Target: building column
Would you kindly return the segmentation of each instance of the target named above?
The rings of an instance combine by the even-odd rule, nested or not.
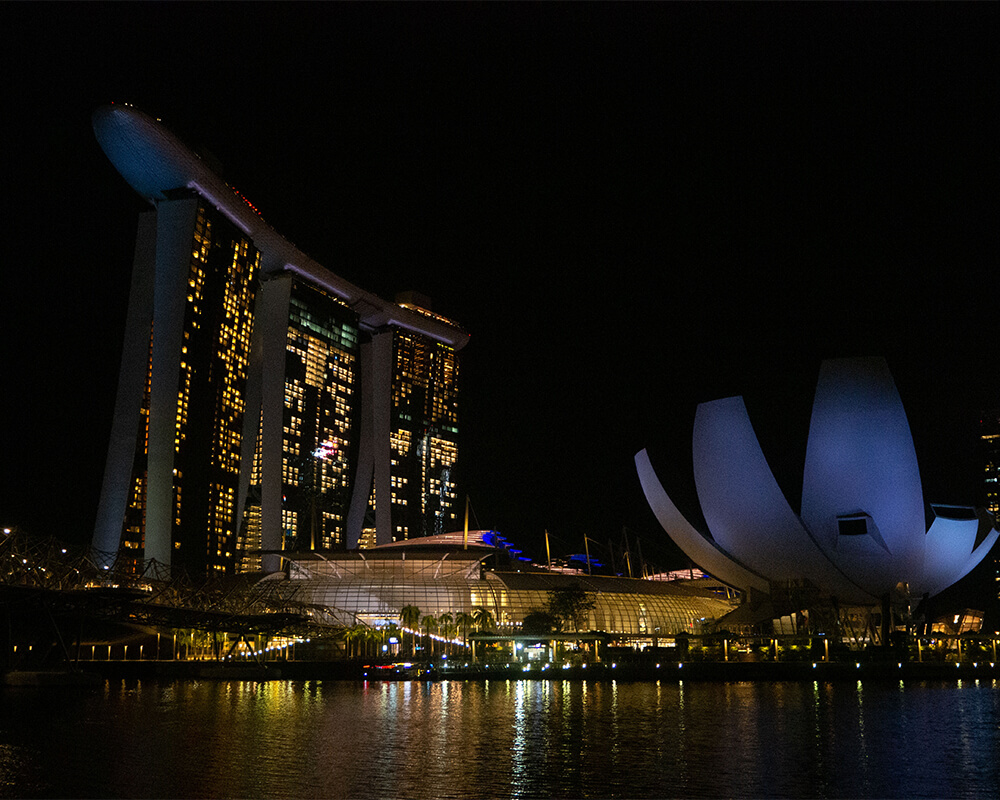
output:
[[[279,551],[283,549],[283,530],[282,517],[283,481],[285,369],[288,329],[289,308],[292,280],[291,275],[284,275],[265,282],[261,289],[260,315],[255,321],[261,330],[262,352],[261,403],[261,550]],[[262,558],[262,568],[268,574],[281,568],[279,556],[273,553]]]
[[[251,339],[251,345],[247,373],[245,408],[241,443],[239,477],[237,493],[237,542],[241,539],[246,522],[249,492],[254,460],[261,431],[261,402],[263,362],[261,324],[264,286],[256,294],[253,314],[254,324]]]
[[[376,541],[379,546],[393,542],[392,529],[391,454],[390,427],[391,392],[393,357],[393,331],[386,331],[373,337],[373,395],[372,409],[374,417],[373,431],[375,448],[374,479],[376,502]]]
[[[361,394],[361,416],[359,453],[347,523],[346,536],[348,549],[356,549],[359,545],[366,510],[374,481],[376,508],[376,542],[380,545],[392,542],[391,463],[390,422],[393,351],[393,334],[391,330],[373,334],[370,340],[361,344],[359,354]]]
[[[283,549],[282,523],[283,471],[284,442],[283,437],[286,343],[292,278],[291,274],[279,274],[264,280],[257,294],[254,311],[254,326],[247,385],[247,400],[241,451],[239,491],[238,495],[239,523],[237,530],[241,530],[244,523],[255,454],[259,438],[261,451],[261,551],[278,551]],[[273,552],[262,556],[262,568],[267,574],[281,569],[280,556]]]
[[[174,462],[177,421],[178,386],[188,279],[191,260],[191,246],[198,205],[197,199],[186,198],[173,201],[161,201],[157,207],[156,256],[153,303],[153,333],[150,399],[145,542],[145,561],[153,559],[165,566],[170,566],[172,550],[172,522],[174,511]]]
[[[156,255],[156,211],[148,211],[140,214],[133,264],[122,355],[114,414],[105,470],[92,544],[92,557],[99,567],[111,567],[119,550],[124,519],[129,499],[141,408],[149,366],[149,342],[153,311],[153,298]]]

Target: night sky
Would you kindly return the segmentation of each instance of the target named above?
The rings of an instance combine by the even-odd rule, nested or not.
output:
[[[812,391],[823,357],[885,355],[910,417],[927,500],[970,504],[978,499],[976,439],[980,409],[1000,404],[997,327],[1000,28],[996,4],[696,4],[355,5],[5,4],[0,8],[5,105],[3,120],[5,278],[2,291],[3,437],[2,522],[85,542],[93,527],[113,407],[137,214],[145,207],[99,150],[89,122],[93,108],[110,101],[131,102],[222,163],[224,178],[251,199],[272,226],[336,273],[385,297],[416,288],[473,335],[462,355],[462,490],[471,496],[475,525],[498,529],[539,558],[544,528],[562,552],[580,552],[584,533],[601,542],[619,540],[624,526],[659,567],[684,565],[645,504],[631,458],[647,446],[667,488],[687,511],[692,504],[690,437],[696,403],[742,393],[774,472],[797,510]]]

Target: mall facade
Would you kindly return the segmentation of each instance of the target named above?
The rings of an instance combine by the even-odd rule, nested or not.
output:
[[[530,612],[548,609],[551,592],[578,586],[594,606],[583,613],[575,632],[600,632],[649,643],[683,633],[702,634],[711,631],[715,622],[738,606],[737,595],[714,579],[702,577],[691,580],[650,580],[586,574],[584,570],[556,572],[514,556],[503,538],[488,530],[430,536],[356,551],[286,553],[286,570],[268,576],[292,604],[311,609],[317,622],[338,627],[364,625],[375,629],[404,623],[406,607],[419,609],[419,618],[448,616],[456,624],[460,615],[486,611],[490,629],[503,636],[519,635],[523,620]]]

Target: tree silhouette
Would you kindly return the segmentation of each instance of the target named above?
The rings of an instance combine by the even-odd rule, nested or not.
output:
[[[557,618],[547,611],[535,609],[526,614],[522,622],[522,633],[532,635],[547,635],[559,631],[559,622]]]
[[[411,642],[411,654],[415,656],[415,636],[413,631],[418,631],[421,615],[421,611],[418,606],[408,605],[402,608],[399,615],[401,625],[405,628],[409,629]]]
[[[582,621],[589,611],[595,608],[595,602],[579,584],[574,583],[566,587],[552,590],[548,592],[548,613],[558,621],[557,630],[579,630]]]
[[[343,630],[341,635],[347,646],[347,652],[349,659],[361,654],[360,647],[355,648],[353,645],[359,645],[365,642],[368,636],[368,626],[361,623],[356,624]]]
[[[475,624],[475,619],[473,614],[464,611],[456,613],[455,622],[462,634],[463,640],[463,647],[468,648],[468,635],[469,631]]]
[[[427,640],[427,645],[429,653],[433,658],[433,641],[430,635],[437,630],[437,618],[431,614],[427,614],[422,619],[422,624]]]
[[[472,615],[476,629],[480,631],[486,631],[493,630],[495,623],[492,613],[486,607],[478,606],[474,608]]]
[[[443,612],[438,616],[437,621],[441,635],[447,640],[444,644],[446,653],[450,651],[451,640],[454,638],[454,628],[452,615],[448,612]]]

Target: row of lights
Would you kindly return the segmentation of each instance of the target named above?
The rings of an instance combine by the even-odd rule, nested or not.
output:
[[[298,638],[290,642],[279,645],[272,645],[259,650],[250,650],[237,654],[244,657],[263,655],[268,652],[286,649],[296,644],[305,642],[307,643],[311,641],[309,638],[302,639]],[[226,658],[231,658],[234,656],[231,655]]]
[[[530,671],[533,666],[529,664],[524,666],[523,671]],[[540,668],[543,670],[549,668],[552,664],[546,663]],[[563,669],[570,669],[571,665],[565,662],[562,666]],[[989,669],[995,669],[995,662],[989,662]],[[684,667],[684,661],[677,664],[678,670]],[[979,668],[979,662],[972,662],[973,668]],[[613,662],[610,667],[613,669],[617,668],[617,662]],[[816,669],[819,662],[812,662],[812,668]],[[862,665],[861,662],[856,662],[856,668],[860,669]],[[898,662],[896,667],[902,668],[904,662]],[[656,663],[654,668],[660,669],[662,664]],[[961,668],[962,664],[956,663],[956,668]],[[582,668],[586,668],[588,664],[581,664]]]
[[[433,639],[440,642],[461,645],[468,647],[468,645],[460,639],[449,639],[433,633],[426,634],[420,631],[407,628],[403,626],[399,626],[400,630],[415,636],[429,635]]]

